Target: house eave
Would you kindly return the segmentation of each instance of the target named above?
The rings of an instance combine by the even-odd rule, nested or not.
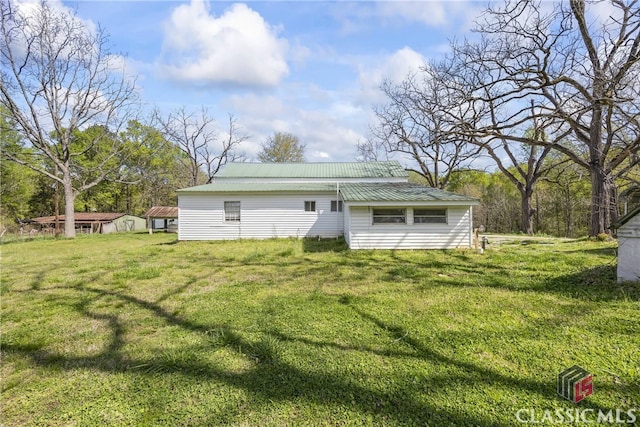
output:
[[[628,213],[620,218],[608,228],[612,230],[616,230],[623,226],[630,220],[637,215],[640,215],[640,206],[637,206],[637,207],[628,212]]]
[[[360,207],[405,207],[428,206],[440,206],[444,207],[453,206],[457,207],[460,206],[476,206],[480,204],[478,201],[446,201],[440,200],[424,201],[399,201],[387,200],[385,201],[345,201],[345,205],[349,206]]]

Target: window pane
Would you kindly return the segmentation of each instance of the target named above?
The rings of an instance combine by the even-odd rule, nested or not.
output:
[[[240,222],[241,217],[240,215],[241,211],[240,206],[240,201],[225,201],[224,204],[225,222]]]
[[[442,223],[446,224],[446,218],[444,217],[414,217],[414,223]]]
[[[373,224],[402,224],[406,223],[406,213],[405,209],[373,209]]]
[[[373,214],[374,212],[374,216],[404,216],[405,214],[405,210],[403,209],[374,209]]]
[[[331,201],[331,212],[342,212],[343,210],[343,205],[342,201]]]
[[[414,215],[419,216],[446,216],[446,209],[414,209]]]
[[[374,223],[387,223],[398,224],[402,224],[406,222],[404,217],[394,217],[386,216],[388,217],[380,216],[374,216]]]
[[[446,224],[447,222],[447,214],[446,209],[414,209],[414,223],[428,223],[437,224],[435,223]]]
[[[305,211],[308,212],[315,212],[316,210],[316,202],[314,201],[305,201]]]

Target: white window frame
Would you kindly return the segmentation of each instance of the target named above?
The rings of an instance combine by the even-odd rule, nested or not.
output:
[[[237,223],[241,222],[241,201],[224,201],[224,223]]]
[[[304,208],[305,212],[316,212],[316,201],[314,200],[310,200],[308,201],[304,201]]]
[[[372,208],[372,225],[407,225],[407,208]],[[392,220],[394,218],[402,220],[400,221],[396,221]],[[397,211],[394,213],[391,211]]]
[[[448,224],[448,210],[445,208],[413,208],[413,223],[422,225],[425,224]]]

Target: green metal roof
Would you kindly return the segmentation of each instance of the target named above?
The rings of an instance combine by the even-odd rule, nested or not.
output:
[[[208,184],[177,190],[180,193],[202,192],[231,193],[235,192],[239,193],[256,192],[336,192],[336,184],[326,183],[233,183],[215,182],[217,183]]]
[[[349,183],[340,185],[340,192],[343,198],[347,202],[433,202],[443,201],[450,202],[454,201],[459,202],[469,202],[474,205],[478,202],[476,199],[434,188],[408,183]]]
[[[383,161],[379,162],[351,162],[329,163],[230,163],[224,166],[220,172],[216,175],[216,179],[223,180],[227,178],[342,178],[407,178],[409,173],[396,161]]]

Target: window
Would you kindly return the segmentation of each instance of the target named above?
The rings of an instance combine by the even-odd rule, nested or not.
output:
[[[225,201],[224,206],[225,222],[240,222],[241,218],[241,214],[240,201]]]
[[[341,201],[331,201],[331,212],[342,212],[343,210],[343,202]]]
[[[414,209],[414,223],[423,223],[432,224],[436,223],[441,224],[447,224],[447,213],[446,209]]]
[[[373,224],[406,224],[406,209],[373,209]]]
[[[315,212],[316,210],[316,202],[314,201],[305,201],[304,203],[305,211],[308,212]]]

